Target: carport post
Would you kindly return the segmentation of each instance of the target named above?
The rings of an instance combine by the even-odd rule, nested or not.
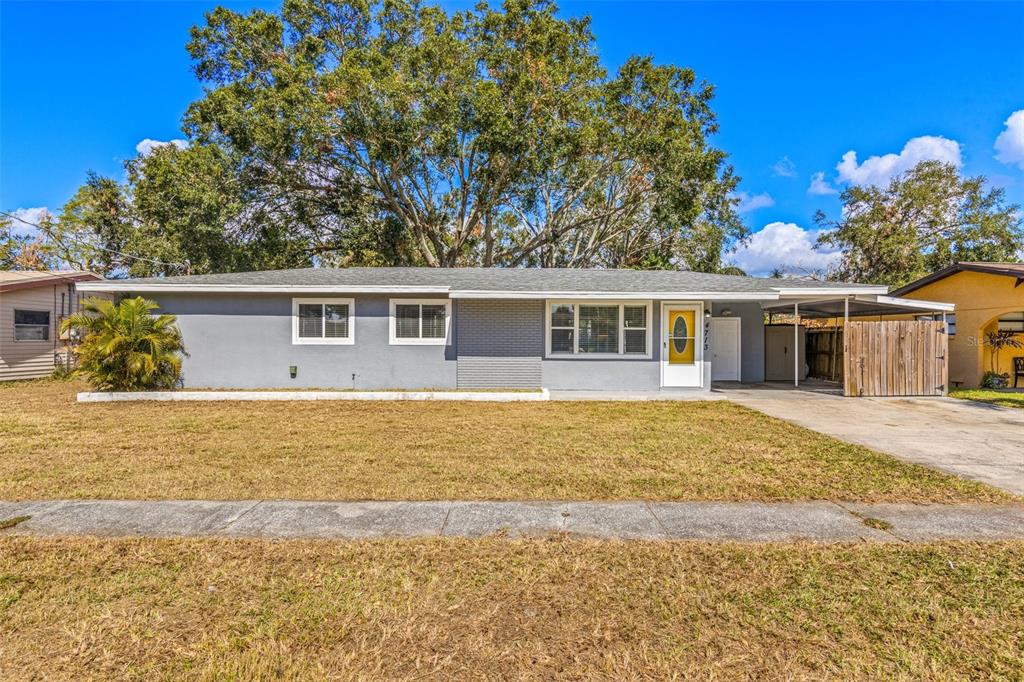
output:
[[[798,388],[799,382],[799,316],[798,302],[794,302],[794,386]]]

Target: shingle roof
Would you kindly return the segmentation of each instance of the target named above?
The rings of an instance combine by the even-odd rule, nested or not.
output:
[[[414,267],[374,268],[314,268],[119,280],[119,288],[135,285],[155,286],[211,286],[278,287],[287,286],[340,288],[347,286],[448,288],[453,291],[506,292],[676,292],[771,293],[783,289],[840,289],[867,285],[799,279],[762,278],[683,271],[652,270],[535,268],[418,268]]]
[[[963,271],[968,271],[1012,277],[1017,278],[1018,284],[1024,280],[1024,263],[1018,262],[958,262],[923,277],[893,291],[893,295],[900,296],[914,291],[933,282]]]

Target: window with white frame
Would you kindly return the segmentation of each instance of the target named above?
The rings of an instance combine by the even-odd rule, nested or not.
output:
[[[450,321],[450,301],[446,299],[390,299],[390,343],[394,345],[443,345],[447,343]]]
[[[293,344],[339,344],[346,345],[354,343],[354,301],[350,298],[295,298],[293,302]]]
[[[609,302],[549,301],[547,308],[547,356],[592,357],[599,356],[650,357],[651,351],[650,322],[652,305],[648,302]]]
[[[50,319],[50,311],[25,310],[14,309],[14,341],[49,341]]]

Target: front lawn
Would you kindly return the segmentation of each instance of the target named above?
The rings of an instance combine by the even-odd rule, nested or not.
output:
[[[1024,409],[1024,390],[1004,389],[1000,390],[984,389],[951,389],[948,394],[951,397],[976,401],[1000,406]]]
[[[1024,544],[721,545],[694,543],[492,539],[348,542],[109,539],[40,539],[0,537],[0,676],[4,679],[287,679],[1018,679],[1024,667],[1024,584],[1018,570],[1024,563]]]
[[[998,502],[1012,499],[1008,494],[827,437],[725,401],[624,403],[602,402],[502,403],[376,402],[75,403],[74,394],[83,387],[69,382],[0,383],[0,500],[48,498],[241,499],[278,498],[344,500],[389,499],[498,499],[798,500],[815,499],[934,502]]]

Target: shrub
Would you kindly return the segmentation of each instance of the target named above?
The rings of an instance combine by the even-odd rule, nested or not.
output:
[[[986,371],[983,375],[980,382],[981,388],[993,389],[1006,388],[1009,384],[1009,374],[1004,373],[1000,374],[992,371]]]
[[[158,304],[140,297],[123,300],[116,304],[106,299],[92,298],[83,302],[83,311],[65,318],[61,329],[78,333],[81,341],[74,347],[79,373],[83,374],[96,390],[126,391],[173,388],[180,383],[181,361],[184,350],[180,333],[175,324],[175,316],[167,314],[154,315]]]

